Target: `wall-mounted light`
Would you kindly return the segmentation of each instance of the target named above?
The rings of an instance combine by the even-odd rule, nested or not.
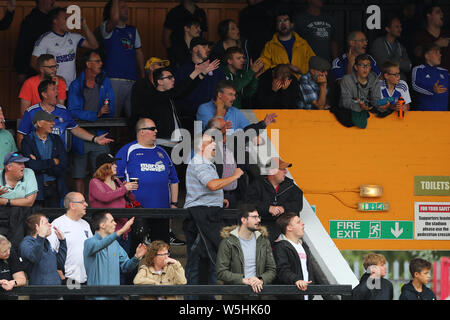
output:
[[[361,185],[360,188],[360,196],[363,197],[381,197],[383,193],[383,188],[382,186],[374,185]]]
[[[389,203],[387,202],[359,202],[358,205],[358,211],[366,212],[377,211],[389,211]]]

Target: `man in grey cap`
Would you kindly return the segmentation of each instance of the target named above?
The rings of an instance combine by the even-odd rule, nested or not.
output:
[[[300,97],[298,107],[301,109],[329,109],[330,107],[328,103],[327,94],[328,93],[327,82],[328,71],[331,67],[331,64],[326,60],[318,56],[310,57],[309,64],[309,71],[299,79]]]
[[[68,157],[62,140],[59,135],[51,134],[55,124],[55,115],[39,109],[33,116],[32,122],[35,129],[22,140],[21,148],[23,155],[30,158],[26,166],[34,171],[39,189],[36,200],[36,203],[44,207],[53,207],[51,208],[61,207],[62,199],[67,193],[68,189],[65,182],[65,176],[68,165]]]
[[[4,164],[4,169],[0,171],[0,206],[12,207],[11,206],[29,207],[33,206],[38,190],[36,179],[33,170],[25,167],[25,162],[29,161],[29,159],[16,152],[10,152],[5,156],[3,164]]]

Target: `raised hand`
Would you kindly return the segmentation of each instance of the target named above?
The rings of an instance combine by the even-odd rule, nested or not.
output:
[[[107,138],[105,137],[110,133],[106,133],[102,135],[95,138],[95,142],[100,145],[105,145],[110,143],[114,141],[113,139]]]

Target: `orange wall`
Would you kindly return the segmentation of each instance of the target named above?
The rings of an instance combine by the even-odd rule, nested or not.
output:
[[[450,202],[450,197],[426,196],[414,196],[414,176],[427,175],[450,176],[450,112],[409,112],[402,121],[394,114],[382,119],[371,116],[366,129],[346,128],[339,124],[332,114],[326,111],[288,110],[272,110],[278,114],[277,122],[271,125],[268,129],[279,129],[280,155],[286,161],[293,162],[293,166],[289,170],[298,185],[305,193],[305,197],[311,205],[316,205],[318,217],[328,232],[329,220],[407,220],[414,221],[414,202],[422,201],[437,202]],[[365,213],[346,207],[330,195],[307,193],[338,191],[358,188],[363,184],[373,184],[382,185],[384,189],[383,197],[368,201],[381,201],[390,203],[391,211],[379,213]],[[402,240],[334,240],[340,250],[450,250],[450,241]],[[355,205],[362,200],[357,193],[337,193],[340,199],[349,205]],[[263,119],[268,110],[254,110],[258,119]]]

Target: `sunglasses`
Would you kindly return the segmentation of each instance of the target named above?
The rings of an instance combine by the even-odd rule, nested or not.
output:
[[[154,126],[152,127],[148,127],[140,128],[140,130],[146,130],[155,131],[156,129],[156,127]]]

